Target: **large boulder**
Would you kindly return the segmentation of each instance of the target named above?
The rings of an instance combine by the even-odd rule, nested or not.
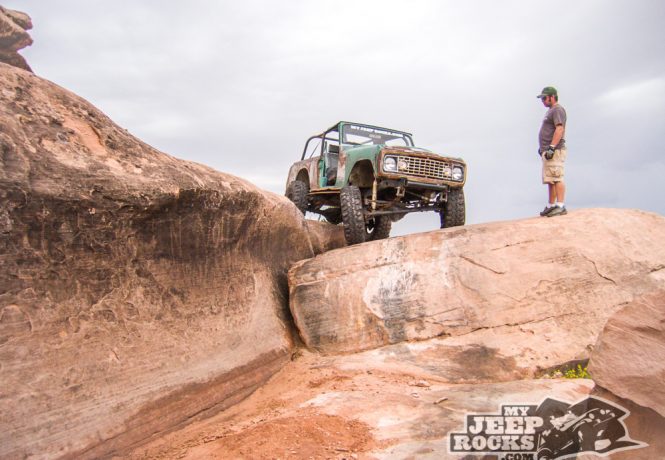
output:
[[[27,62],[22,56],[18,54],[19,50],[33,43],[32,39],[26,31],[32,28],[31,18],[25,13],[5,8],[0,5],[0,62],[31,71],[30,67]]]
[[[137,140],[86,101],[30,73],[0,63],[0,323],[0,458],[51,458],[66,454],[80,458],[93,458],[121,450],[194,417],[203,417],[237,402],[266,380],[290,358],[292,343],[286,272],[290,265],[336,244],[325,241],[326,235],[341,242],[339,229],[322,229],[306,223],[297,209],[285,198],[261,190],[239,178],[166,155]]]
[[[526,374],[571,361],[588,359],[589,352],[608,318],[623,305],[636,297],[662,287],[665,273],[665,217],[636,210],[589,209],[550,219],[541,218],[467,226],[396,238],[335,250],[296,264],[289,272],[290,307],[303,340],[308,347],[324,353],[349,353],[402,342],[444,337],[437,345],[462,358],[467,352],[496,353],[502,358],[513,359]]]
[[[620,397],[652,410],[665,417],[665,290],[661,290],[637,299],[619,310],[608,320],[593,351],[589,366],[589,370],[595,382],[602,387]]]

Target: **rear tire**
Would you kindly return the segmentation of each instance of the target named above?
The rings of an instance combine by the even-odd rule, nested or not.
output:
[[[340,194],[340,202],[345,239],[349,245],[364,243],[367,239],[366,225],[365,225],[362,200],[360,189],[356,186],[350,186],[342,187]]]
[[[290,184],[287,188],[286,197],[291,201],[292,201],[301,212],[304,216],[308,206],[307,197],[309,190],[308,184],[300,180],[296,180]]]
[[[377,240],[384,239],[388,238],[391,230],[392,222],[391,218],[387,214],[382,216],[378,216],[374,218],[374,227],[371,232],[368,233],[369,240]]]
[[[465,200],[463,188],[458,188],[456,189],[450,189],[448,192],[447,200],[443,208],[440,212],[441,228],[447,228],[465,225]]]

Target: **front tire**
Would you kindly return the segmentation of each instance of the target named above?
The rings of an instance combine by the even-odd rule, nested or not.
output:
[[[443,208],[440,212],[440,216],[441,228],[447,228],[465,225],[465,200],[463,188],[458,188],[456,189],[450,189],[448,192],[447,200]]]
[[[290,184],[287,188],[286,197],[291,201],[292,201],[301,212],[304,216],[308,206],[307,200],[307,196],[309,192],[309,188],[307,184],[302,181],[296,180]]]
[[[344,228],[345,239],[349,245],[388,238],[391,230],[392,222],[389,215],[375,217],[366,223],[364,218],[364,214],[362,196],[360,189],[356,186],[349,186],[342,188],[340,194],[340,200],[342,220]]]
[[[367,238],[366,227],[364,217],[361,192],[357,186],[351,186],[342,187],[340,194],[340,203],[345,239],[349,245],[357,244],[365,242]]]

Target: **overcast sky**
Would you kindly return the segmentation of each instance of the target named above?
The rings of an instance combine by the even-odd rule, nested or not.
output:
[[[300,157],[305,139],[342,119],[386,126],[414,133],[415,144],[442,154],[464,157],[470,167],[466,188],[468,224],[535,216],[546,202],[546,188],[541,182],[536,138],[545,109],[535,97],[544,86],[555,85],[568,115],[567,208],[612,207],[638,208],[665,214],[665,2],[661,0],[457,1],[293,1],[277,1],[0,0],[4,6],[26,12],[33,18],[33,45],[22,52],[36,73],[86,98],[134,135],[164,152],[246,178],[262,188],[282,194],[289,165]],[[397,225],[393,234],[437,228],[437,214],[410,215]]]

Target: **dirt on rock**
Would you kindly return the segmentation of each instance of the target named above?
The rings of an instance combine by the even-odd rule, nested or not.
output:
[[[523,398],[537,400],[553,395],[572,400],[588,395],[594,386],[590,380],[538,380],[495,383],[479,383],[471,378],[464,384],[453,384],[424,368],[418,371],[406,366],[400,369],[377,359],[372,354],[326,357],[305,351],[298,358],[288,364],[250,397],[226,411],[206,420],[198,421],[136,449],[128,457],[134,460],[183,458],[336,459],[417,458],[460,458],[445,455],[448,432],[462,428],[464,411],[496,410],[501,401]],[[359,360],[364,360],[363,370],[353,366]],[[394,347],[386,347],[383,353],[394,354]]]
[[[330,459],[356,458],[380,445],[373,437],[370,426],[352,415],[327,413],[305,402],[331,391],[349,390],[354,391],[368,383],[360,372],[344,372],[333,368],[321,367],[317,356],[306,352],[301,357],[290,363],[264,386],[246,400],[213,418],[198,422],[138,448],[130,455],[129,459],[168,459],[172,458],[195,459],[201,458],[220,459],[236,458],[251,459]]]
[[[233,458],[252,459],[299,459],[308,458],[319,459],[335,457],[347,458],[359,452],[363,452],[374,446],[369,426],[356,420],[349,420],[342,417],[306,411],[294,415],[260,423],[241,431],[204,439],[205,444],[195,447],[183,458],[198,458],[221,459]]]

